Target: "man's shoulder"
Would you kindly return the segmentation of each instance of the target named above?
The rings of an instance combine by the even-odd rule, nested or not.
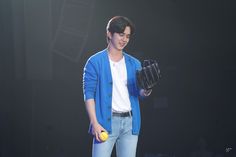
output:
[[[94,54],[91,56],[90,56],[88,60],[94,61],[95,60],[99,60],[97,59],[103,58],[106,53],[106,49],[99,51]]]
[[[124,53],[125,57],[128,57],[126,58],[134,62],[139,63],[140,63],[139,59],[125,52]]]

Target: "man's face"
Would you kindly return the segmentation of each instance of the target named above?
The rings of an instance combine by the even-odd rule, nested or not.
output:
[[[110,38],[110,42],[111,46],[112,46],[116,49],[120,51],[123,50],[128,43],[130,39],[130,35],[131,31],[130,27],[127,26],[124,31],[123,33],[115,33],[112,35],[109,31],[108,36]]]

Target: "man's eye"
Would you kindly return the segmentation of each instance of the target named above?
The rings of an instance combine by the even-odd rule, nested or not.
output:
[[[118,35],[123,36],[124,36],[124,33],[121,33]]]

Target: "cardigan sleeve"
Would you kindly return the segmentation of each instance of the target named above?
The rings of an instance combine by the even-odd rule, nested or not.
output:
[[[95,66],[91,60],[88,60],[86,64],[85,64],[83,76],[83,85],[84,101],[85,101],[89,99],[93,99],[95,98],[96,88],[98,78],[98,74],[96,69]]]

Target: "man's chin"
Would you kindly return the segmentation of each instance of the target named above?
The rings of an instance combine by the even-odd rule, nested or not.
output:
[[[119,51],[121,51],[125,48],[123,47],[118,47],[117,50]]]
[[[126,47],[124,46],[118,48],[121,50],[122,50]]]

